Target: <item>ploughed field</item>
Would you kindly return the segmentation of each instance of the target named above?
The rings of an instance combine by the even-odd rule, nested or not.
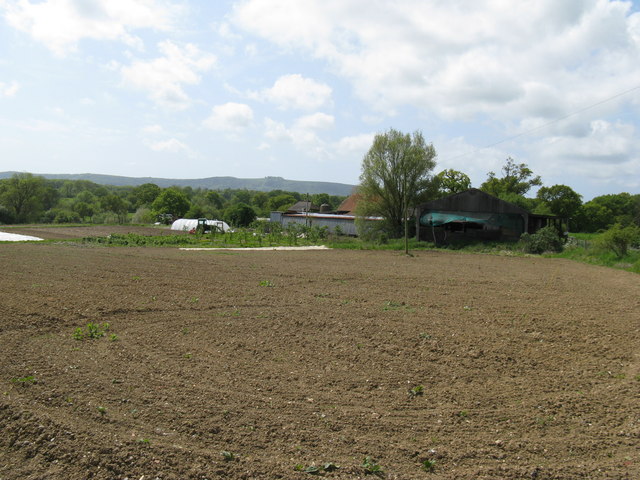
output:
[[[640,478],[640,278],[635,274],[552,259],[423,252],[408,258],[396,252],[368,251],[251,252],[183,251],[173,248],[122,248],[38,243],[0,245],[0,479],[239,479],[309,479],[314,466],[324,478],[453,479],[513,479]],[[90,339],[88,323],[98,325]]]

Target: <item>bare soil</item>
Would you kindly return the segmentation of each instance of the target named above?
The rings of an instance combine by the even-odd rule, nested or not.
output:
[[[167,226],[110,226],[106,225],[74,226],[43,225],[25,226],[21,225],[19,226],[1,226],[0,230],[5,232],[31,236],[51,240],[64,240],[77,239],[85,237],[104,237],[113,233],[124,234],[131,233],[148,236],[157,235],[180,234],[186,234],[189,232],[173,231]]]
[[[182,251],[172,248],[112,248],[66,244],[0,244],[0,479],[306,479],[312,475],[294,470],[332,462],[341,467],[322,476],[335,479],[370,478],[362,464],[369,455],[389,479],[640,479],[640,277],[631,273],[551,259],[422,252],[413,257],[381,251],[238,252]],[[71,334],[90,323],[110,324],[102,338],[77,340]],[[422,469],[425,459],[436,462],[432,473]]]

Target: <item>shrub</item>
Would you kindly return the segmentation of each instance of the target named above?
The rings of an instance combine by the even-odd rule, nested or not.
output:
[[[603,248],[607,250],[611,250],[618,258],[622,258],[627,255],[630,246],[636,246],[640,241],[640,228],[634,224],[623,227],[621,224],[617,223],[615,225],[603,233],[601,235],[598,239],[598,244]]]
[[[150,209],[143,207],[139,207],[136,211],[133,216],[131,222],[133,224],[150,224],[156,222],[156,217]]]
[[[521,241],[524,251],[528,253],[539,254],[550,251],[553,252],[558,252],[562,251],[563,241],[558,232],[554,227],[545,227],[532,234],[524,233],[521,237]]]
[[[79,214],[72,211],[62,210],[58,212],[52,222],[58,224],[67,223],[77,223],[81,222],[81,218]]]

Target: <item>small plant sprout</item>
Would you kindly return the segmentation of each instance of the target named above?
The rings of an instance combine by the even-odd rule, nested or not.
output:
[[[101,416],[102,416],[106,415],[107,411],[107,409],[106,408],[102,406],[98,406],[97,409]]]
[[[71,336],[76,340],[80,341],[86,339],[98,339],[105,336],[106,332],[110,331],[110,324],[106,322],[101,325],[101,327],[98,323],[88,322],[85,329],[79,327],[75,329]],[[109,337],[112,342],[118,338],[113,334]]]
[[[37,383],[37,382],[36,378],[32,375],[28,375],[30,376],[21,377],[12,379],[12,382],[17,384],[28,385]]]
[[[424,386],[422,385],[418,385],[413,387],[409,390],[409,395],[413,398],[414,398],[418,396],[422,396],[424,393]]]
[[[112,334],[109,336],[109,340],[113,342],[117,341],[118,339],[117,335],[116,334]]]
[[[94,339],[100,338],[104,336],[104,331],[100,329],[99,325],[91,322],[87,324],[87,332],[86,334],[87,338]],[[104,324],[107,325],[109,324]]]
[[[340,466],[332,462],[328,462],[323,465],[323,470],[327,472],[331,472],[339,469],[341,467]]]
[[[422,469],[426,472],[432,473],[435,469],[436,461],[434,460],[427,459],[422,462]]]
[[[224,461],[228,462],[236,460],[236,455],[233,453],[229,451],[221,451],[221,454],[224,460]]]
[[[419,334],[419,337],[424,340],[431,339],[431,335],[423,332]]]
[[[471,311],[472,309],[472,307],[467,305],[466,304],[463,308],[464,311]]]
[[[269,280],[263,280],[259,282],[259,286],[266,287],[272,287],[275,285]]]
[[[373,475],[380,476],[384,475],[384,471],[380,465],[370,456],[366,456],[363,462],[362,467],[364,470],[365,475]]]
[[[76,340],[80,341],[84,339],[84,333],[82,329],[82,328],[79,327],[75,329],[72,335],[72,339],[73,338]]]

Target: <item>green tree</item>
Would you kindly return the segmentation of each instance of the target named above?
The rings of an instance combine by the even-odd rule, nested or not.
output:
[[[170,214],[176,217],[181,217],[190,209],[190,201],[184,193],[175,187],[171,187],[162,191],[154,201],[152,204],[152,210],[157,214]]]
[[[151,183],[145,183],[134,188],[131,194],[131,201],[135,207],[150,206],[160,194],[162,190],[158,185]]]
[[[37,220],[43,210],[43,206],[42,197],[45,190],[45,185],[44,178],[33,175],[29,173],[18,173],[2,182],[1,202],[8,208],[16,222],[21,223]]]
[[[208,191],[205,196],[207,201],[216,209],[221,209],[224,203],[224,198],[216,191]]]
[[[87,217],[93,216],[94,211],[93,207],[89,204],[85,202],[79,201],[81,202],[76,202],[73,206],[73,211],[77,213],[83,221]]]
[[[494,172],[489,172],[487,180],[481,185],[480,189],[499,198],[503,198],[507,195],[512,194],[523,196],[534,186],[540,186],[542,183],[540,176],[533,176],[533,172],[524,163],[518,164],[509,156],[502,168],[503,177],[498,178]]]
[[[224,220],[233,226],[240,227],[245,227],[251,224],[257,217],[256,213],[252,207],[244,203],[238,203],[227,207],[224,212]]]
[[[471,188],[471,180],[465,173],[452,169],[445,169],[433,177],[433,188],[436,192],[435,197],[441,197],[465,191]]]
[[[118,217],[119,223],[124,223],[129,206],[127,202],[123,199],[117,195],[112,193],[100,199],[100,205],[103,211],[107,212],[111,212],[115,213]]]
[[[293,196],[286,193],[284,193],[273,197],[269,199],[268,204],[270,211],[280,211],[285,210],[296,203],[297,199]]]
[[[436,151],[432,144],[426,143],[421,132],[417,131],[412,134],[405,134],[393,128],[376,135],[372,145],[362,161],[362,170],[358,192],[361,197],[358,207],[360,214],[381,216],[385,219],[390,235],[401,238],[404,224],[405,253],[408,253],[408,218],[411,210],[427,189],[431,180],[430,173],[435,166]]]
[[[582,204],[581,196],[568,186],[564,185],[554,185],[550,187],[541,187],[538,191],[536,196],[548,209],[552,214],[564,218],[569,218],[574,216]]]

